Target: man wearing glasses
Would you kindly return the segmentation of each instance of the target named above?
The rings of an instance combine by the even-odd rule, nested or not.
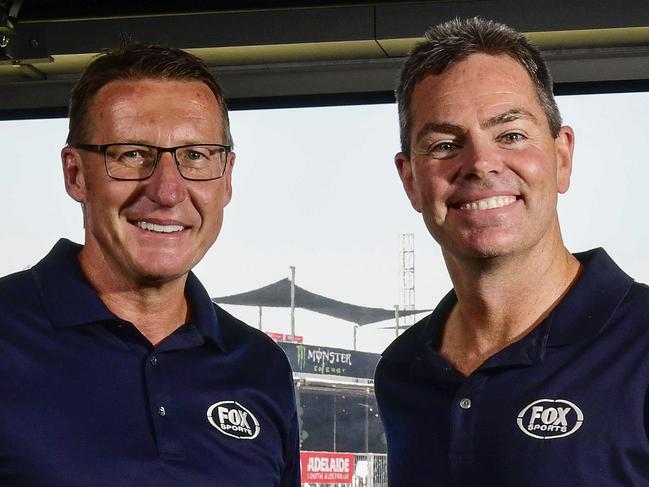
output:
[[[234,159],[227,111],[220,87],[202,61],[182,51],[146,45],[134,45],[105,53],[92,62],[71,94],[69,144],[61,151],[66,191],[83,206],[85,241],[83,246],[62,239],[43,260],[29,270],[0,279],[0,398],[0,484],[16,486],[233,486],[299,486],[298,429],[291,370],[283,353],[270,339],[216,307],[191,271],[217,238],[232,191],[231,178]]]

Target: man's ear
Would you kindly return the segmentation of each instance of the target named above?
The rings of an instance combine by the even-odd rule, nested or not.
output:
[[[86,190],[83,169],[83,163],[79,151],[66,145],[61,151],[61,156],[64,179],[65,187],[67,192],[74,200],[83,204],[86,199]]]
[[[232,174],[234,163],[237,155],[233,152],[229,152],[227,156],[226,167],[223,177],[224,188],[223,199],[223,208],[230,202],[232,195]]]
[[[559,133],[555,139],[555,148],[557,171],[557,184],[558,192],[563,194],[567,192],[570,185],[570,181],[572,170],[572,165],[574,146],[574,133],[571,127],[567,126],[560,127]]]
[[[395,163],[404,188],[413,208],[417,211],[421,213],[422,209],[419,192],[417,186],[414,175],[413,165],[414,163],[405,153],[400,152],[395,155]]]

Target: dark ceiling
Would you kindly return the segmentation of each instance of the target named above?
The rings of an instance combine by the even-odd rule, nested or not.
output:
[[[527,33],[542,49],[551,66],[558,93],[649,89],[649,6],[646,0],[605,1],[597,0],[458,0],[418,2],[274,1],[139,0],[119,1],[0,0],[0,119],[64,115],[69,91],[89,59],[103,48],[117,44],[122,36],[187,49],[204,58],[223,84],[233,108],[389,101],[395,78],[404,56],[429,25],[457,16],[464,17],[478,15],[499,20]]]
[[[120,16],[173,14],[218,11],[262,10],[353,5],[372,5],[392,3],[400,3],[392,1],[361,1],[351,2],[343,0],[280,1],[276,0],[256,1],[233,0],[227,1],[199,0],[109,0],[69,0],[64,2],[59,0],[24,0],[19,16],[23,20],[49,20],[58,19]]]

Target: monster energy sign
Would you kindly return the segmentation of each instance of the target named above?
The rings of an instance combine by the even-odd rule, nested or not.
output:
[[[278,343],[286,354],[294,372],[362,378],[373,378],[375,367],[381,355],[333,348],[284,342]]]

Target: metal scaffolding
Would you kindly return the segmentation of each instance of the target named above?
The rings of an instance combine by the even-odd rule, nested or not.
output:
[[[399,313],[402,317],[402,322],[397,329],[397,336],[399,328],[404,329],[415,324],[415,315],[407,312],[415,310],[415,262],[414,233],[404,233],[400,235],[400,252],[399,256],[400,268],[400,309],[406,313]]]

